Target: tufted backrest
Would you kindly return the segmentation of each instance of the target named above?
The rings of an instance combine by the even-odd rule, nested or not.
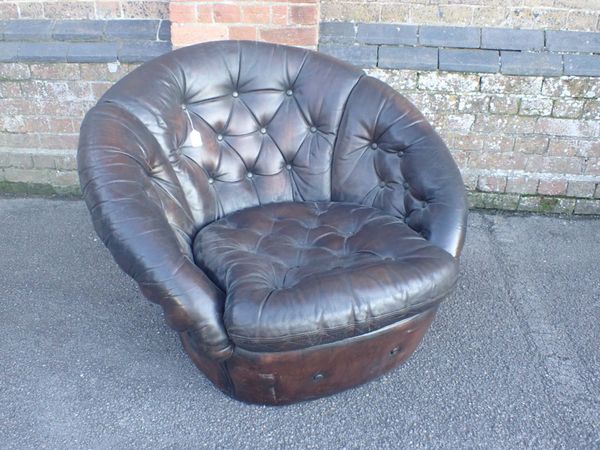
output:
[[[94,173],[100,164],[119,166],[110,151],[125,153],[139,163],[145,194],[165,215],[183,250],[189,254],[191,240],[199,228],[231,212],[260,204],[288,201],[348,201],[372,205],[405,219],[410,226],[454,255],[459,253],[464,233],[465,202],[460,175],[445,146],[414,106],[386,85],[366,75],[360,70],[328,56],[303,49],[255,42],[223,41],[192,46],[167,54],[141,66],[112,87],[88,115],[83,125],[79,159],[83,182],[97,183],[88,195],[101,196],[90,200],[84,191],[88,204],[102,204],[102,194],[111,188],[102,187]],[[196,131],[200,136],[199,142],[192,139]],[[106,178],[105,183],[111,186],[114,180]],[[111,149],[106,155],[98,149]]]
[[[331,192],[331,157],[345,103],[352,89],[363,74],[359,70],[329,57],[302,49],[250,42],[226,41],[188,47],[157,59],[139,68],[118,83],[104,95],[99,105],[108,104],[116,105],[137,117],[154,135],[162,154],[153,156],[148,173],[160,191],[168,191],[161,201],[169,203],[169,195],[188,208],[194,223],[191,233],[203,225],[236,210],[264,203],[311,200],[329,200]],[[190,135],[193,128],[201,134],[201,145],[191,141]],[[185,200],[177,198],[180,190]]]

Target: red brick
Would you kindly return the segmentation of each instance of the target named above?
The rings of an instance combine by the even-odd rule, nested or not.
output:
[[[484,192],[505,192],[507,181],[506,177],[498,176],[480,176],[477,183],[477,190]]]
[[[31,70],[31,77],[35,79],[46,80],[76,80],[81,78],[80,67],[78,64],[61,64],[33,64],[30,66]]]
[[[12,98],[21,97],[20,83],[16,82],[6,81],[0,81],[0,98]]]
[[[553,137],[550,141],[548,149],[548,155],[557,156],[574,156],[578,154],[578,149],[579,147],[577,139],[559,138],[555,138]]]
[[[40,145],[42,148],[53,149],[76,149],[78,145],[79,135],[77,134],[40,134]]]
[[[241,13],[239,5],[227,4],[217,4],[213,6],[213,17],[215,22],[220,23],[239,23],[241,20]]]
[[[585,172],[586,175],[600,176],[600,158],[589,158],[586,165]]]
[[[594,196],[596,184],[590,181],[568,181],[567,196],[578,197],[585,197],[590,198]]]
[[[52,118],[48,118],[48,131],[56,133],[74,133],[76,130],[72,119],[60,118],[54,118],[50,117]]]
[[[512,170],[522,170],[525,168],[526,156],[521,154],[510,152],[503,153],[489,152],[478,152],[470,154],[468,162],[468,166],[474,168],[489,169]]]
[[[256,40],[258,31],[256,27],[252,26],[230,26],[229,29],[229,39],[246,40]]]
[[[241,7],[243,20],[244,23],[261,24],[267,24],[271,22],[270,15],[270,8],[265,5],[250,5]]]
[[[302,5],[292,5],[290,8],[290,22],[296,24],[308,25],[312,25],[317,23],[317,6],[308,5],[310,6]]]
[[[583,167],[583,159],[578,157],[541,156],[537,155],[531,155],[527,161],[526,166],[526,170],[533,172],[569,174],[581,174]]]
[[[112,64],[80,64],[81,79],[89,81],[116,81],[120,79],[137,66],[137,65],[118,64],[120,65]]]
[[[201,23],[212,23],[213,21],[213,12],[212,5],[207,5],[199,4],[201,5],[197,5],[197,9],[196,20]]]
[[[170,20],[173,22],[184,22],[182,23],[197,22],[197,10],[195,4],[190,4],[170,3]]]
[[[31,76],[31,72],[29,66],[25,64],[19,63],[0,63],[0,80],[20,80],[29,79]]]
[[[29,99],[21,98],[9,98],[7,99],[0,99],[0,110],[2,114],[7,115],[34,115],[38,113],[39,106],[34,102]]]
[[[544,154],[547,150],[549,141],[548,137],[542,136],[518,136],[515,141],[515,145],[514,148],[516,152],[528,154]]]
[[[566,193],[567,185],[567,181],[561,180],[540,180],[538,188],[538,193],[542,195],[563,195]]]
[[[589,120],[562,119],[552,118],[546,118],[544,117],[539,119],[535,127],[535,131],[543,134],[563,136],[586,137],[593,137],[598,136],[600,129],[600,125],[597,121]]]
[[[288,25],[288,5],[275,5],[271,7],[271,18],[272,24],[277,25]]]
[[[290,27],[285,28],[271,29],[264,29],[260,31],[260,38],[265,41],[283,44],[301,46],[315,46],[317,43],[317,28],[315,27],[306,28]]]
[[[525,176],[519,177],[509,177],[507,181],[506,192],[510,193],[531,194],[535,194],[538,186],[539,180],[536,178]]]
[[[172,24],[172,42],[175,47],[179,47],[197,43],[224,39],[228,39],[228,27],[222,24],[216,25],[209,25],[201,24],[197,25],[183,24]]]
[[[37,134],[27,134],[5,133],[0,132],[0,147],[21,148],[37,148],[39,144],[39,139]]]
[[[93,82],[91,85],[93,95],[96,100],[100,98],[113,84],[114,83],[108,82]]]

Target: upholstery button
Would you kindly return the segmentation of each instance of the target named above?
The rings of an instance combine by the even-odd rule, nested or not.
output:
[[[239,94],[237,91],[234,91],[232,94],[233,97],[236,98],[240,95]]]
[[[323,378],[324,380],[324,375],[322,373],[318,373],[314,375],[313,376],[313,380],[317,382],[322,380]]]
[[[379,184],[380,187],[385,187],[386,185],[387,184],[383,181],[380,181]]]
[[[397,152],[397,156],[401,158],[402,157],[404,156],[404,152],[405,151],[401,150]]]
[[[214,179],[213,178],[209,178],[208,181],[209,184],[213,184],[214,183]]]
[[[187,111],[187,107],[184,103],[182,106],[181,104],[181,109],[185,111],[186,109]]]
[[[249,172],[248,172],[246,176],[248,177],[246,178],[251,178],[253,177],[253,173]]]
[[[218,141],[222,141],[223,139],[223,137],[220,133],[218,136],[217,134],[217,139]]]
[[[408,189],[409,187],[409,186],[408,182],[404,182],[403,185],[404,189]]]
[[[372,143],[371,146],[372,149],[376,149],[378,148],[378,144],[376,143]]]
[[[267,131],[266,128],[261,128],[260,131],[261,134],[266,134]]]
[[[315,133],[316,133],[317,129],[315,126],[311,126],[310,128],[310,132]]]
[[[287,96],[291,96],[293,93],[294,92],[290,89],[289,88],[286,92],[286,93]]]
[[[287,170],[291,170],[292,168],[293,167],[289,164],[287,164],[286,167]]]

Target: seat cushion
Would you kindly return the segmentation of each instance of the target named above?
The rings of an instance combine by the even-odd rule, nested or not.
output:
[[[228,334],[238,347],[254,351],[282,351],[302,348],[335,341],[367,333],[418,313],[440,301],[454,287],[458,272],[458,261],[447,252],[431,244],[399,219],[374,208],[356,204],[324,202],[271,203],[238,211],[206,226],[197,233],[193,244],[196,262],[226,293],[224,320]]]

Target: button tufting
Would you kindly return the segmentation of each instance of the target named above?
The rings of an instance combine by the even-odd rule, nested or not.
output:
[[[187,111],[187,106],[184,104],[182,104],[181,107],[181,109],[185,111],[186,109]]]
[[[253,173],[249,172],[248,172],[246,176],[248,177],[246,178],[251,178],[253,177]]]
[[[222,141],[223,139],[223,137],[220,133],[218,136],[217,134],[217,139],[218,141]]]
[[[289,164],[287,164],[286,167],[287,170],[291,170],[292,168],[293,167]]]
[[[400,157],[400,158],[404,156],[404,152],[403,150],[399,150],[397,153],[397,156]]]
[[[266,134],[267,131],[266,128],[261,128],[260,131],[261,134]]]
[[[378,148],[378,144],[376,143],[372,143],[371,146],[372,149],[376,149]]]
[[[380,187],[385,187],[386,185],[387,184],[383,181],[380,181],[379,184]]]
[[[316,133],[317,129],[315,126],[311,126],[310,128],[310,132],[315,133]]]
[[[292,96],[293,92],[291,89],[289,89],[286,91],[286,95],[288,96]]]
[[[236,91],[235,90],[232,94],[233,97],[235,98],[239,97],[239,93]]]
[[[403,185],[404,189],[408,189],[409,187],[409,186],[408,182],[404,182]]]
[[[209,178],[208,181],[209,184],[213,184],[214,183],[214,179],[213,178]]]
[[[322,373],[318,373],[314,375],[313,376],[313,380],[317,382],[322,380],[323,378],[324,380],[324,375]]]

